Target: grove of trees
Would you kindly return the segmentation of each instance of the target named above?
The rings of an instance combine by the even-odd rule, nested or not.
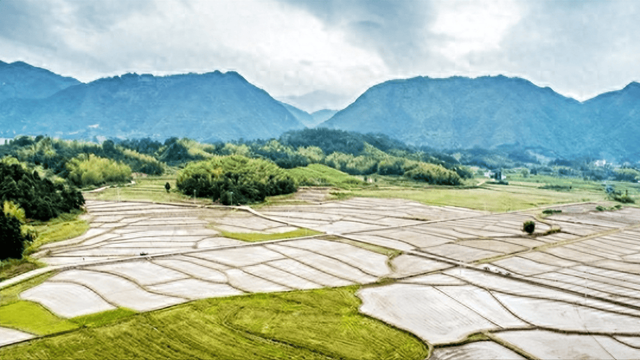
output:
[[[208,160],[190,163],[178,173],[177,184],[177,189],[188,196],[207,197],[226,205],[251,203],[264,201],[265,197],[292,193],[297,190],[294,180],[288,177],[284,171],[272,162],[259,159],[251,159],[238,155],[232,156],[215,156]]]

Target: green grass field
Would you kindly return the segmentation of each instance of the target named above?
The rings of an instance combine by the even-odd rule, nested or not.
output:
[[[293,178],[298,184],[318,186],[332,186],[347,189],[364,186],[366,184],[358,177],[352,176],[345,173],[322,164],[311,164],[305,167],[300,167],[286,170],[287,174]]]
[[[193,198],[184,195],[178,192],[176,188],[176,175],[166,175],[164,176],[154,176],[144,177],[133,179],[137,184],[107,188],[99,192],[92,193],[88,192],[83,193],[86,199],[95,200],[126,201],[138,201],[138,200],[169,203],[173,202],[177,203],[184,202],[194,203]],[[212,199],[196,199],[196,203],[201,204],[210,204]],[[168,194],[164,187],[167,182],[170,182],[171,190]]]
[[[221,231],[221,235],[225,237],[239,240],[249,242],[256,242],[274,240],[294,238],[318,235],[323,234],[320,232],[302,228],[293,231],[281,233],[266,234],[262,233],[237,233]]]
[[[428,355],[428,347],[414,336],[358,313],[360,301],[355,295],[356,287],[269,294],[258,294],[228,298],[202,300],[142,314],[123,313],[102,324],[89,326],[0,349],[0,359],[36,359],[53,358],[76,359],[149,359],[172,358],[249,359],[425,359]],[[81,326],[82,322],[77,319],[66,320],[66,324]]]
[[[494,212],[503,212],[530,208],[553,204],[604,200],[604,193],[581,191],[568,193],[539,189],[532,187],[513,185],[508,186],[483,184],[481,187],[460,189],[448,187],[426,187],[421,189],[396,187],[376,188],[357,190],[352,191],[348,195],[353,196],[387,198],[397,198],[417,201],[428,205],[447,206],[454,206]]]

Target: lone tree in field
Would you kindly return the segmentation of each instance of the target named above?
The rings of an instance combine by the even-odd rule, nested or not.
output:
[[[166,182],[165,186],[164,186],[166,190],[167,193],[169,193],[171,188],[171,186],[169,182]]]
[[[529,221],[525,221],[523,224],[523,231],[529,233],[527,234],[532,234],[535,230],[535,222],[530,220]]]

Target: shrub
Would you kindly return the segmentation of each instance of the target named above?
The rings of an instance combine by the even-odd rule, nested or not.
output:
[[[627,195],[613,194],[611,197],[612,200],[623,203],[635,203],[635,200],[631,197]]]
[[[560,213],[562,213],[562,210],[552,209],[546,209],[542,211],[543,214],[550,215]]]
[[[562,230],[559,228],[552,228],[544,232],[544,234],[545,236],[557,233],[558,233]]]
[[[541,185],[540,189],[544,189],[558,191],[568,191],[572,190],[572,186],[554,185],[547,184],[542,186]]]
[[[535,222],[530,220],[529,221],[525,221],[523,224],[523,231],[529,234],[533,234],[533,233],[535,230]]]

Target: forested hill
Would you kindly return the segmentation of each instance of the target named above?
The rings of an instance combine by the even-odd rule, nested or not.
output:
[[[595,142],[601,146],[609,152],[611,157],[615,157],[615,154],[628,154],[629,158],[640,159],[640,143],[638,139],[640,136],[640,83],[632,82],[622,90],[605,93],[598,96],[585,102],[584,105],[589,118],[588,123],[593,127],[593,131],[597,134]]]
[[[38,99],[48,97],[70,86],[76,85],[80,83],[78,80],[71,78],[58,75],[47,70],[35,67],[22,62],[7,63],[0,61],[0,103],[6,100],[18,98],[27,99]]]
[[[526,80],[501,76],[471,79],[463,77],[440,79],[421,77],[403,80],[393,80],[372,87],[347,108],[319,126],[350,131],[382,133],[410,144],[430,147],[438,149],[470,148],[477,147],[490,149],[506,145],[539,150],[552,156],[626,156],[637,153],[640,149],[640,143],[634,140],[640,136],[640,87],[636,82],[621,91],[603,95],[583,103],[563,96],[548,88],[541,88]]]
[[[202,141],[223,141],[242,138],[247,139],[276,137],[287,131],[305,127],[282,105],[267,93],[251,84],[236,72],[222,73],[217,71],[205,74],[190,74],[159,77],[150,75],[130,74],[97,80],[91,83],[72,86],[44,99],[17,99],[0,103],[0,137],[12,137],[17,134],[44,134],[64,138],[79,138],[90,139],[95,136],[128,138],[147,137],[162,139],[173,136],[188,137]]]

